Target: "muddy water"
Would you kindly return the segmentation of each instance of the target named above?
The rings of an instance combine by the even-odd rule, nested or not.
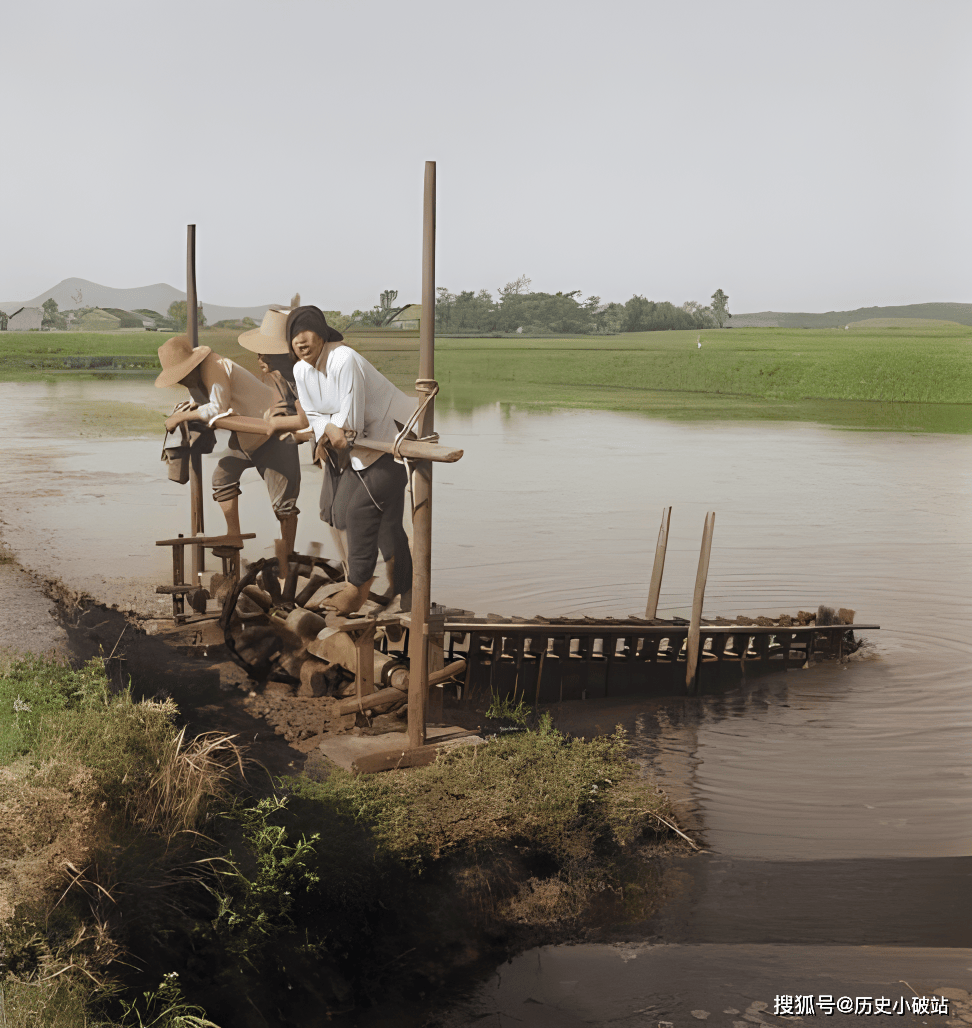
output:
[[[856,609],[858,621],[882,625],[859,660],[764,678],[717,697],[590,710],[588,721],[627,725],[639,756],[680,804],[684,822],[711,851],[678,867],[671,902],[654,923],[630,929],[633,938],[665,938],[667,967],[644,977],[655,950],[640,962],[616,960],[616,946],[584,956],[594,983],[599,959],[615,967],[613,992],[624,991],[624,971],[661,994],[660,976],[684,979],[668,1007],[691,1019],[693,987],[687,968],[710,965],[734,981],[745,981],[756,944],[775,947],[780,989],[795,990],[796,968],[809,982],[850,966],[836,948],[871,945],[857,991],[904,965],[903,950],[880,950],[875,944],[916,947],[926,987],[972,984],[970,885],[972,881],[972,646],[970,642],[972,527],[972,437],[840,431],[806,424],[718,422],[687,424],[602,412],[526,412],[494,403],[465,415],[443,410],[436,423],[443,439],[466,448],[462,462],[435,469],[433,598],[486,613],[624,615],[643,611],[661,507],[674,506],[661,608],[666,615],[688,613],[705,511],[716,510],[716,531],[704,608],[709,615],[794,613],[824,603]],[[120,382],[0,385],[0,513],[3,535],[24,563],[110,601],[148,611],[161,609],[153,587],[168,577],[168,555],[151,544],[187,528],[187,489],[167,482],[158,459],[160,438],[117,435],[109,415],[121,401],[160,411],[174,399],[135,379]],[[275,526],[260,482],[244,482],[243,525],[259,533],[246,556],[266,554]],[[316,517],[317,472],[306,467],[298,548],[327,540]],[[499,977],[477,999],[499,1018],[523,1009],[516,988],[506,997]],[[609,1014],[565,997],[555,1009],[584,1023],[607,1023]],[[937,981],[923,962],[936,951],[952,982]],[[71,411],[101,412],[78,436]],[[710,997],[697,1003],[729,1026]],[[220,526],[218,509],[208,504],[206,527]],[[645,1024],[665,1005],[648,1001]],[[748,999],[772,1002],[762,984]],[[809,955],[792,943],[816,943]]]

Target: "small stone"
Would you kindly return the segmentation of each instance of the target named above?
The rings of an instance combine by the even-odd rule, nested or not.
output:
[[[729,1015],[737,1015],[741,1012],[737,1009],[733,1008],[727,1008],[722,1012]]]
[[[968,991],[959,988],[938,986],[931,991],[933,995],[941,996],[953,1001],[964,1003],[969,1001],[970,995]]]
[[[693,1010],[690,1012],[693,1017],[700,1020],[706,1020],[710,1016],[709,1012],[704,1010],[699,1009],[697,1010]]]

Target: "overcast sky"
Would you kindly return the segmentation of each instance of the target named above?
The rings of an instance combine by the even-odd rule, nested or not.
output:
[[[679,303],[726,290],[731,311],[813,311],[972,298],[969,233],[972,210],[969,64],[972,6],[967,0],[509,0],[164,0],[34,0],[3,7],[0,296],[30,298],[70,275],[121,288],[163,281],[185,289],[185,225],[196,222],[199,297],[222,306],[285,302],[295,290],[330,310],[371,307],[382,289],[397,288],[400,302],[420,300],[423,162],[438,162],[438,284],[452,289],[492,289],[525,272],[539,291],[573,290],[622,302],[635,293]]]

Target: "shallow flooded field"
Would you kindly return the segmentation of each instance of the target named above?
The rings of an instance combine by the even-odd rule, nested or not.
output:
[[[929,988],[937,986],[928,947],[940,947],[942,973],[972,981],[968,900],[972,869],[972,651],[968,628],[972,606],[972,437],[960,435],[846,431],[798,422],[662,420],[641,415],[468,403],[444,390],[436,426],[444,441],[466,449],[460,463],[435,468],[432,599],[483,613],[620,616],[643,613],[661,509],[672,504],[672,526],[660,607],[664,616],[688,614],[705,512],[717,514],[704,613],[729,617],[814,610],[819,603],[854,608],[857,621],[882,625],[855,660],[766,677],[718,696],[589,709],[607,731],[620,719],[632,734],[636,753],[681,807],[684,823],[712,853],[684,862],[683,887],[659,921],[631,931],[679,944],[687,983],[674,1006],[646,999],[643,1020],[632,1020],[639,997],[625,1014],[563,999],[561,1021],[524,1020],[530,1024],[644,1024],[692,1009],[690,967],[710,961],[728,981],[744,982],[751,945],[777,946],[779,991],[795,991],[794,968],[803,966],[821,981],[844,965],[834,946],[914,946]],[[130,438],[105,416],[131,403],[131,419],[159,418],[175,397],[133,377],[126,381],[0,384],[0,518],[3,537],[25,565],[120,606],[161,614],[169,601],[153,591],[170,576],[168,553],[153,542],[188,529],[188,489],[168,482],[159,456],[162,432]],[[253,471],[244,480],[243,525],[259,535],[244,553],[250,560],[269,553],[275,526],[262,485]],[[328,540],[316,514],[317,469],[306,466],[297,549]],[[899,965],[908,980],[904,950],[873,951],[859,988]],[[624,969],[658,966],[644,981],[649,993],[669,974],[648,951]],[[499,1018],[506,1009],[488,985],[479,999]],[[728,1028],[734,1015],[717,1014],[712,997],[697,1003]],[[816,944],[815,958],[783,948],[796,940]],[[219,512],[207,498],[206,528],[220,530]],[[761,984],[749,1000],[773,1001]],[[207,482],[221,448],[204,462]]]

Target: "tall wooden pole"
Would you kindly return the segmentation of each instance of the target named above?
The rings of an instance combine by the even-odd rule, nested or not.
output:
[[[426,742],[426,713],[428,701],[428,624],[431,590],[432,464],[429,460],[415,463],[412,484],[415,508],[413,520],[413,570],[409,657],[410,668],[408,698],[408,740],[410,749],[421,746]],[[420,356],[417,389],[421,401],[426,395],[422,387],[434,380],[435,253],[436,166],[434,160],[425,163],[423,235],[422,290],[422,313],[420,325]],[[427,406],[417,429],[420,437],[431,435],[434,424],[434,400]]]
[[[671,512],[670,506],[663,509],[662,519],[658,537],[650,584],[648,600],[646,607],[645,618],[652,621],[656,616],[666,554]]]
[[[198,320],[195,263],[195,233],[196,225],[187,225],[187,334],[193,348],[198,347]],[[191,535],[204,535],[203,500],[201,455],[190,450],[190,471]],[[192,546],[191,583],[195,586],[198,582],[198,573],[205,570],[205,552],[203,546]]]
[[[697,669],[700,655],[699,650],[701,616],[710,557],[715,517],[715,512],[708,512],[706,516],[693,602],[690,624],[687,641],[686,666],[686,679],[687,691],[691,694],[698,692],[698,678]]]

